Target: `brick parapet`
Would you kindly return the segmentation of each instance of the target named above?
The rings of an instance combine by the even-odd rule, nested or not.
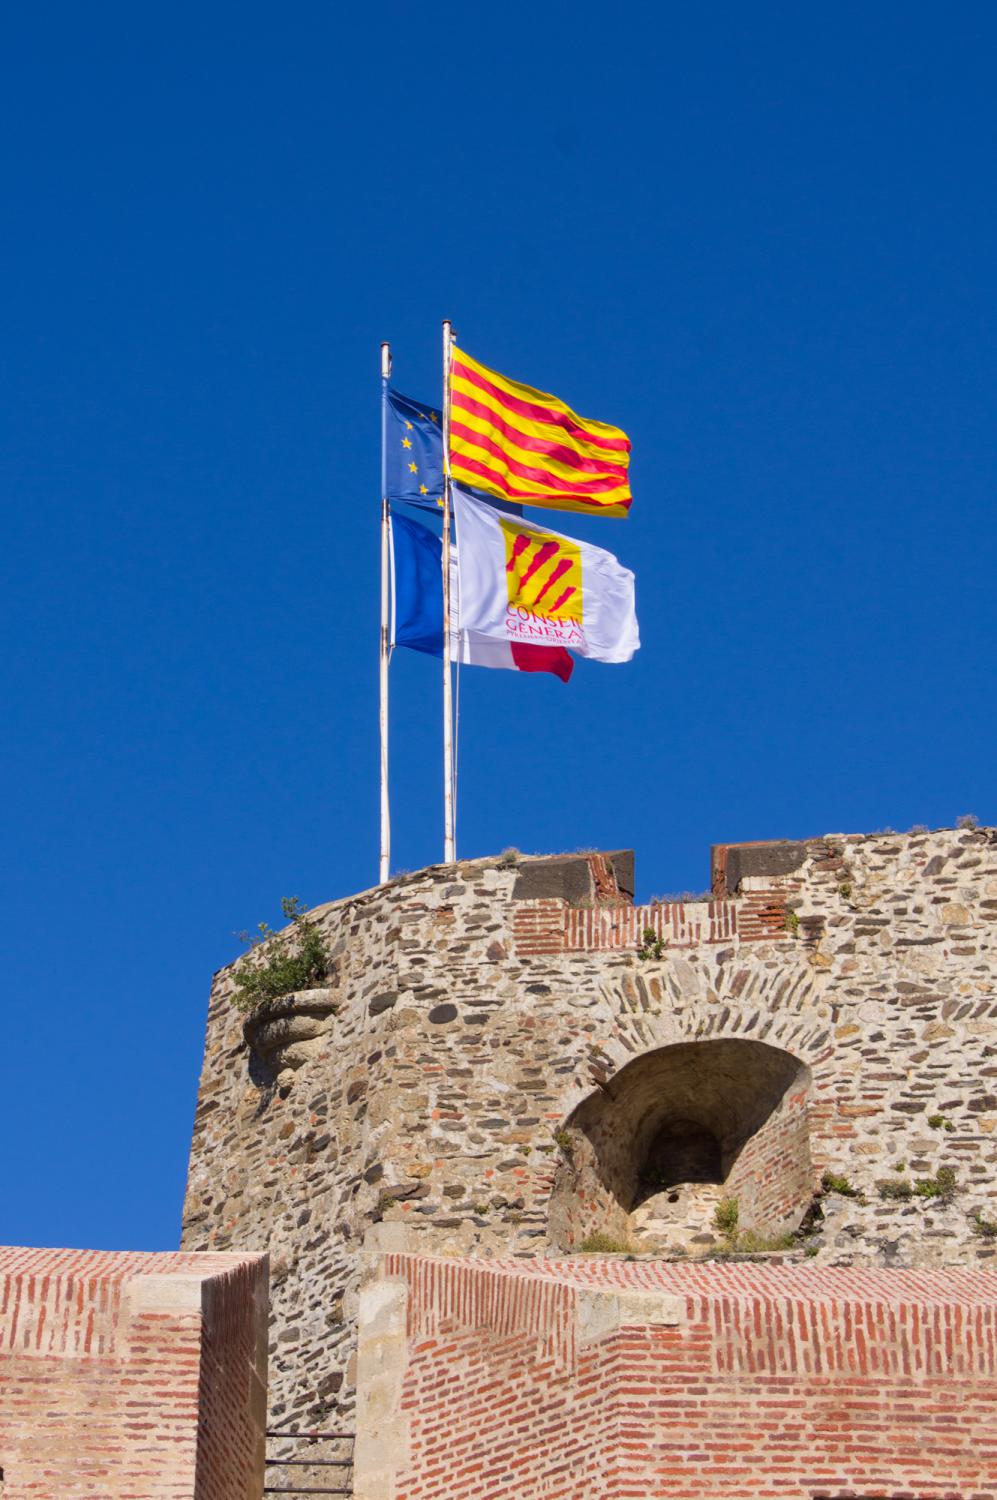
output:
[[[992,1500],[997,1491],[997,1435],[988,1416],[997,1395],[997,1273],[984,1267],[944,1272],[742,1265],[674,1265],[601,1260],[480,1263],[391,1253],[381,1274],[406,1288],[406,1344],[395,1352],[393,1399],[406,1431],[406,1448],[391,1472],[394,1500],[560,1500],[596,1492],[608,1500],[663,1492],[690,1500],[779,1500],[804,1496],[923,1496],[927,1500]],[[356,1500],[376,1500],[367,1483],[368,1452],[357,1473]]]
[[[760,1196],[779,1210],[828,1170],[848,1177],[856,1196],[824,1198],[824,1226],[812,1245],[821,1260],[941,1264],[990,1257],[995,1246],[974,1224],[997,1220],[997,832],[980,829],[900,836],[836,837],[784,848],[774,874],[741,863],[736,892],[715,901],[654,904],[665,945],[660,959],[637,957],[646,910],[628,906],[625,857],[605,856],[616,890],[585,856],[561,861],[487,860],[425,871],[316,910],[336,962],[329,1030],[269,1076],[254,1064],[232,1001],[232,967],[219,971],[213,987],[185,1210],[184,1246],[204,1249],[266,1241],[275,1259],[271,1361],[273,1415],[322,1420],[352,1398],[360,1248],[371,1229],[392,1230],[413,1250],[530,1257],[561,1248],[552,1208],[572,1189],[564,1149],[557,1138],[595,1092],[609,1100],[631,1063],[680,1047],[755,1043],[793,1059],[803,1071],[805,1154],[797,1152],[788,1126],[756,1152]],[[881,1180],[930,1178],[941,1165],[955,1168],[959,1192],[951,1199],[882,1200]],[[716,1245],[707,1218],[701,1248]],[[789,1200],[778,1176],[795,1174]]]
[[[741,899],[657,903],[640,906],[572,907],[552,898],[517,903],[512,924],[514,951],[522,959],[573,952],[635,951],[644,945],[649,932],[669,950],[690,949],[733,942],[781,941],[789,938],[786,926],[787,906],[784,892],[774,889],[753,890]]]
[[[144,1254],[0,1248],[0,1450],[4,1474],[4,1500],[70,1494],[93,1500],[122,1500],[140,1494],[148,1500],[248,1500],[262,1492],[266,1372],[267,1258],[240,1254]]]

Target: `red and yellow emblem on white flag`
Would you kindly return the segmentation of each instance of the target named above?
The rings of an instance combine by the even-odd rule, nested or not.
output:
[[[640,644],[635,610],[633,574],[606,551],[502,512],[455,487],[453,493],[457,533],[457,629],[471,639],[485,637],[510,643],[558,646],[603,662],[627,662]]]
[[[578,543],[499,514],[499,525],[505,539],[505,576],[509,606],[542,612],[546,617],[583,622],[582,567],[581,547]]]

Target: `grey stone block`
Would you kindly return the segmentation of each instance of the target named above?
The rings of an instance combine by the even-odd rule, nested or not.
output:
[[[806,857],[806,845],[801,842],[790,842],[786,841],[754,845],[733,846],[728,850],[726,868],[726,885],[729,894],[736,894],[743,879],[751,877],[778,876],[790,874],[802,867]]]

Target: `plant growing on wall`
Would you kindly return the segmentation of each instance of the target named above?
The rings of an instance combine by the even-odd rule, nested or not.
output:
[[[750,1229],[742,1230],[739,1224],[739,1206],[737,1198],[725,1198],[716,1205],[713,1218],[713,1226],[723,1237],[726,1242],[726,1249],[724,1253],[757,1254],[788,1250],[796,1247],[799,1241],[795,1233],[788,1231],[780,1234],[768,1235]]]
[[[916,1179],[913,1188],[914,1195],[922,1198],[939,1199],[946,1203],[951,1202],[957,1191],[957,1179],[955,1170],[947,1166],[938,1167],[935,1177]]]
[[[648,926],[644,928],[642,936],[642,943],[638,950],[638,956],[642,959],[661,959],[665,950],[665,943],[657,934],[653,927]]]
[[[846,1176],[828,1170],[823,1173],[821,1181],[821,1187],[824,1194],[836,1194],[844,1197],[861,1199],[862,1195],[860,1190],[855,1187]]]
[[[714,1211],[713,1222],[716,1229],[731,1243],[735,1242],[738,1236],[739,1224],[739,1207],[737,1198],[725,1198],[718,1203]]]
[[[633,1254],[633,1247],[628,1241],[603,1232],[595,1232],[583,1239],[579,1248],[585,1254]]]
[[[292,925],[283,932],[276,932],[265,922],[258,925],[258,936],[241,935],[251,949],[234,972],[236,990],[232,1001],[240,1011],[250,1012],[266,1001],[276,999],[299,990],[319,987],[328,980],[333,965],[321,932],[302,910],[298,897],[289,897],[281,901],[282,914]]]
[[[977,1210],[972,1219],[972,1225],[974,1232],[986,1240],[997,1240],[997,1222],[987,1219],[981,1210]]]

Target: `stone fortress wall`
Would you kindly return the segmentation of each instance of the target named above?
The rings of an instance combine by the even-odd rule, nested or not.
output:
[[[269,1248],[272,1284],[270,1421],[279,1426],[350,1405],[355,1382],[355,1332],[360,1278],[370,1251],[519,1258],[570,1254],[598,1236],[660,1260],[712,1254],[725,1244],[713,1221],[719,1201],[737,1198],[740,1226],[758,1245],[805,1222],[815,1230],[795,1254],[811,1265],[910,1267],[976,1263],[997,1250],[985,1227],[997,1219],[997,830],[966,829],[722,847],[714,851],[713,898],[633,907],[632,857],[625,854],[483,860],[429,869],[315,910],[336,962],[330,987],[269,1004],[248,1026],[232,1005],[232,965],[214,977],[182,1232],[185,1249]],[[897,1197],[896,1183],[938,1183],[939,1168],[955,1175],[942,1195]],[[820,1193],[827,1172],[846,1190]]]

